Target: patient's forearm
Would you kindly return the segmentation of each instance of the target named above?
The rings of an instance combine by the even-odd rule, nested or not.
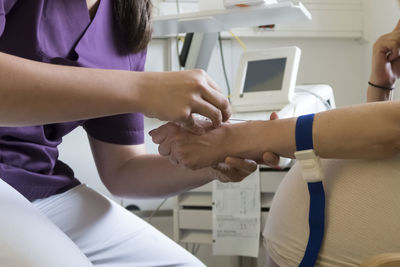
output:
[[[296,118],[292,118],[288,119],[284,119],[269,121],[250,121],[243,123],[234,124],[225,126],[229,128],[227,139],[225,140],[226,154],[221,157],[230,156],[228,155],[258,160],[262,158],[263,153],[267,151],[276,153],[285,157],[292,157],[295,150],[294,130],[295,128]]]
[[[319,113],[315,115],[313,130],[313,136],[314,148],[319,156],[326,158],[382,158],[399,153],[400,149],[400,102],[396,101],[390,102],[379,102],[338,109]],[[231,144],[230,148],[232,154],[247,158],[252,158],[262,155],[263,151],[270,151],[285,157],[293,157],[295,150],[295,130],[296,118],[272,121],[257,121],[245,124],[241,128],[245,129],[242,137],[237,136],[237,141],[238,145]]]

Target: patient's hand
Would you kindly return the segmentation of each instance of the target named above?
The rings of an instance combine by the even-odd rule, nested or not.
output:
[[[175,124],[170,122],[148,133],[152,136],[153,143],[159,144],[159,153],[163,156],[169,156],[171,162],[178,164],[191,169],[197,169],[211,166],[215,166],[224,161],[229,154],[229,146],[230,146],[228,138],[229,132],[229,125],[225,124],[218,128],[213,130],[211,130],[202,135],[196,135]]]
[[[217,153],[223,151],[223,147],[217,147],[223,145],[220,139],[207,136],[202,136],[196,135],[183,128],[173,123],[168,123],[150,132],[154,142],[160,144],[159,149],[160,154],[164,156],[169,156],[170,161],[175,164],[181,165],[188,168],[195,169],[211,166],[211,175],[215,177],[222,182],[240,182],[257,169],[257,163],[253,160],[231,157],[225,157],[223,153]],[[210,122],[203,121],[199,123],[206,131],[210,132],[213,128]],[[221,137],[224,131],[222,128],[209,135],[216,137]]]
[[[196,135],[173,123],[168,123],[150,132],[154,143],[159,144],[159,153],[164,156],[169,156],[170,161],[174,163],[191,169],[195,169],[212,166],[217,166],[217,164],[224,161],[228,156],[251,159],[260,164],[265,164],[277,169],[279,162],[279,155],[274,153],[262,150],[260,144],[270,141],[265,133],[263,133],[257,122],[251,122],[232,124],[225,123],[215,130],[209,122],[203,121],[202,127],[206,129],[206,133],[202,135]],[[277,113],[272,113],[270,120],[278,119]],[[209,123],[209,127],[205,124]]]

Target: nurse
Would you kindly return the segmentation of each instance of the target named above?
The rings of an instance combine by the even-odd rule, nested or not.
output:
[[[325,232],[321,249],[316,262],[316,266],[357,266],[366,259],[378,254],[400,251],[398,224],[400,220],[400,133],[400,101],[391,101],[395,84],[400,77],[400,20],[393,31],[382,36],[375,42],[372,53],[372,66],[367,95],[370,103],[333,110],[315,114],[312,130],[312,139],[315,153],[323,158],[331,158],[322,161],[324,176],[323,183],[326,197]],[[275,120],[267,121],[252,121],[236,124],[225,124],[217,129],[213,129],[201,136],[194,135],[174,124],[169,123],[151,132],[154,142],[160,144],[159,149],[160,154],[168,156],[172,162],[194,169],[216,164],[224,159],[227,155],[252,159],[274,165],[278,164],[277,155],[293,158],[296,147],[295,137],[297,118]],[[285,177],[275,194],[264,233],[266,247],[268,254],[268,266],[298,266],[303,258],[309,235],[308,213],[309,209],[309,195],[306,183],[301,174],[299,165],[296,164]]]
[[[147,47],[151,35],[151,0],[38,0],[34,1],[0,0],[0,212],[0,266],[7,266],[178,266],[204,266],[200,261],[152,227],[108,199],[79,182],[70,168],[58,159],[58,147],[63,137],[77,127],[82,126],[87,132],[101,179],[112,194],[123,197],[164,197],[173,195],[217,179],[224,181],[240,181],[256,168],[255,162],[227,157],[225,168],[209,167],[196,171],[186,170],[173,165],[168,160],[155,155],[147,155],[144,150],[143,115],[174,122],[197,134],[205,131],[193,120],[192,113],[198,113],[209,118],[215,128],[230,117],[229,101],[221,94],[217,85],[205,72],[198,70],[163,73],[143,73]]]

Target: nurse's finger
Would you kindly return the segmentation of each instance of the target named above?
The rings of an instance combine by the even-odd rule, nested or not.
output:
[[[242,171],[249,174],[253,172],[257,169],[257,164],[255,161],[251,160],[238,158],[232,157],[228,157],[225,159],[225,163],[232,168],[234,168]]]
[[[265,164],[273,168],[279,168],[280,156],[274,153],[270,152],[265,152],[263,155],[263,160],[264,164]]]
[[[196,122],[196,124],[197,124],[201,127],[207,131],[210,130],[214,129],[213,128],[212,122],[208,119],[203,119],[195,118]]]
[[[248,172],[250,171],[239,168],[233,167],[228,164],[224,162],[222,163],[218,163],[216,167],[212,167],[223,175],[218,175],[218,179],[222,182],[239,182],[246,178],[252,172]],[[237,163],[232,162],[231,163],[235,165]]]
[[[272,112],[270,116],[270,120],[274,120],[279,119],[278,114],[276,112]]]
[[[202,100],[194,104],[193,109],[192,109],[194,113],[197,113],[201,115],[210,119],[211,120],[214,127],[215,128],[220,126],[222,122],[222,115],[221,110],[206,101]]]
[[[221,93],[211,88],[206,89],[202,91],[203,95],[202,94],[203,99],[210,103],[220,110],[221,112],[223,121],[227,121],[231,115],[231,110],[228,99]]]
[[[197,120],[194,118],[194,114],[191,114],[186,120],[180,123],[182,127],[194,134],[199,135],[201,135],[205,133],[205,128],[203,127],[202,126],[199,120]]]

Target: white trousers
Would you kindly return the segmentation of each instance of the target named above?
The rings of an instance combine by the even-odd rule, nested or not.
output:
[[[361,262],[374,255],[387,252],[400,252],[400,156],[384,160],[322,160],[325,177],[323,182],[326,196],[325,233],[323,243],[315,266],[338,266],[353,267],[358,266]],[[309,196],[307,185],[301,175],[299,165],[295,164],[281,183],[274,197],[264,232],[265,242],[267,253],[275,263],[283,267],[298,266],[303,256],[308,239],[309,231],[308,217],[309,205]]]
[[[31,203],[10,186],[0,179],[0,267],[67,267],[102,266],[106,267],[151,266],[206,266],[180,246],[153,227],[106,197],[96,192],[85,185],[81,185],[61,194],[38,200]]]

